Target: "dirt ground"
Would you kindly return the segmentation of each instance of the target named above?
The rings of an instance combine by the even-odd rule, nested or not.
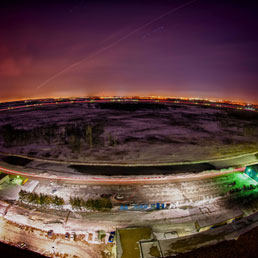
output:
[[[238,240],[234,240],[222,242],[214,246],[207,247],[198,249],[188,253],[182,254],[175,257],[180,258],[222,258],[220,257],[227,258],[235,258],[239,257],[244,258],[250,258],[257,257],[258,249],[258,244],[257,246],[258,238],[258,227],[240,236]],[[37,258],[46,257],[36,253],[25,250],[12,246],[10,246],[0,242],[0,252],[3,257],[16,257]]]

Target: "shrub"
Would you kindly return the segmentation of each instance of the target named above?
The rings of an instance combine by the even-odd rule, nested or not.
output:
[[[73,208],[79,208],[79,209],[83,208],[83,207],[87,209],[100,211],[104,210],[108,210],[112,208],[112,202],[108,198],[90,199],[89,199],[86,201],[85,202],[82,198],[76,197],[71,197],[70,200],[70,204],[71,204]]]
[[[28,192],[24,190],[21,190],[19,193],[19,197],[21,201],[25,201],[31,203],[43,205],[47,205],[54,204],[58,206],[63,205],[64,203],[64,199],[60,197],[56,196],[53,196],[40,193],[40,194]]]

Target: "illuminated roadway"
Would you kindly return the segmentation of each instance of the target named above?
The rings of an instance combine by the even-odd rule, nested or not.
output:
[[[112,178],[96,177],[85,178],[85,177],[58,176],[48,175],[39,175],[26,172],[18,170],[8,169],[4,167],[0,166],[0,171],[9,174],[18,175],[30,178],[41,179],[57,180],[81,183],[86,184],[141,184],[162,183],[184,181],[190,181],[210,178],[238,172],[243,172],[245,169],[245,167],[237,168],[229,170],[223,171],[210,171],[204,174],[187,175],[187,177],[183,176],[159,176],[147,177],[133,178],[129,177],[123,178],[117,178],[113,176]]]

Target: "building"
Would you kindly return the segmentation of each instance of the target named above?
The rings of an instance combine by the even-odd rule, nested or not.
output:
[[[0,172],[0,184],[5,183],[3,182],[9,181],[9,175],[7,175],[5,174]]]
[[[246,174],[253,179],[258,182],[258,164],[254,164],[256,165],[246,166],[246,168],[244,173]]]

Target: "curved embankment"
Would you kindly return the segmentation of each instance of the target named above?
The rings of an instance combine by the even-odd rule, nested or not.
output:
[[[106,177],[102,177],[79,175],[68,176],[60,175],[53,175],[46,173],[38,174],[32,171],[26,170],[27,171],[22,170],[24,169],[16,168],[17,169],[5,167],[7,166],[1,162],[0,165],[0,171],[3,171],[4,173],[23,176],[30,178],[39,179],[43,179],[63,181],[84,184],[153,184],[173,182],[183,181],[202,180],[200,179],[210,178],[227,174],[239,172],[243,172],[245,169],[245,167],[230,169],[222,171],[211,170],[204,173],[193,174],[181,175],[170,175],[166,176],[162,175],[154,176],[147,176],[117,177],[117,176],[110,178]]]
[[[59,170],[54,170],[45,166],[47,163],[52,164],[55,162],[53,161],[35,159],[38,161],[44,162],[44,167],[40,167],[38,163],[36,167],[29,167],[28,164],[33,163],[34,160],[29,157],[12,155],[6,156],[0,156],[0,171],[9,174],[24,176],[29,178],[61,181],[84,184],[152,184],[185,181],[199,180],[223,175],[238,172],[244,171],[246,165],[254,164],[258,162],[257,157],[257,152],[254,153],[217,160],[202,161],[179,163],[168,166],[167,164],[157,166],[149,164],[145,166],[126,166],[122,164],[116,166],[112,164],[104,166],[98,164],[84,165],[70,165],[66,163],[59,162],[55,165],[60,165]],[[71,173],[71,168],[77,172]],[[14,160],[17,161],[16,156],[19,162],[15,164]],[[229,168],[227,169],[220,169],[222,168]],[[66,167],[61,165],[66,165]]]

